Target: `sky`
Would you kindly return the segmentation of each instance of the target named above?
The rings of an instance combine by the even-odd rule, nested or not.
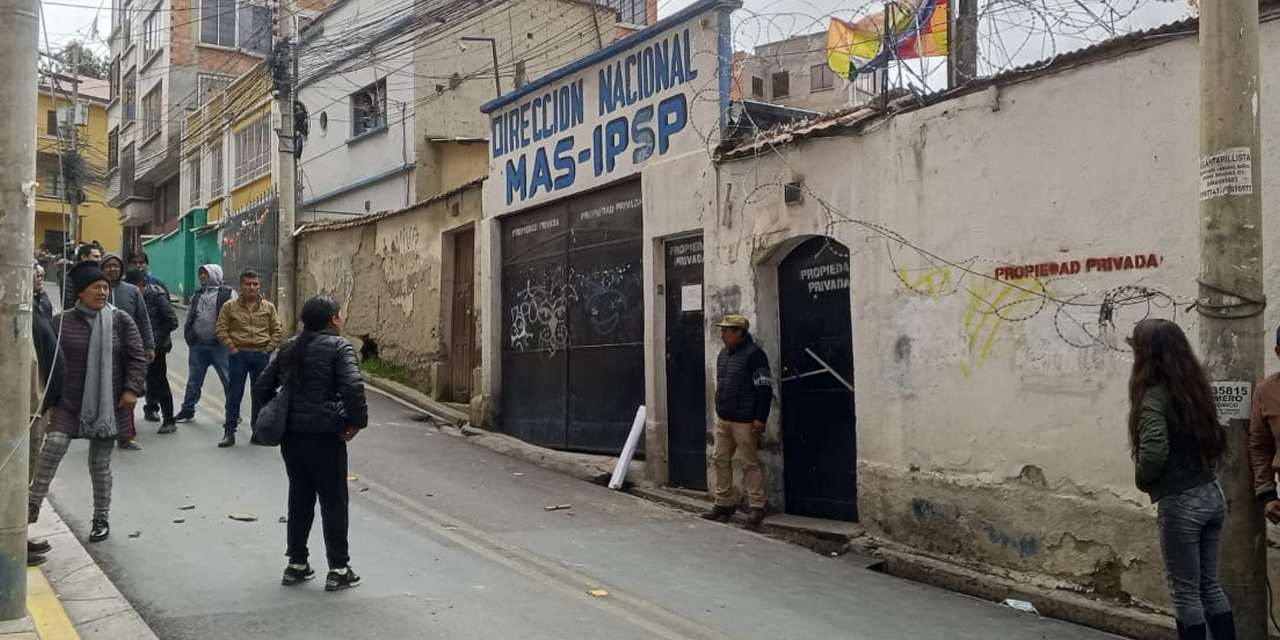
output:
[[[984,9],[980,30],[980,73],[987,73],[1044,59],[1106,39],[1110,34],[1149,28],[1181,19],[1190,15],[1188,0],[979,0]],[[735,46],[748,51],[757,44],[780,40],[795,35],[825,30],[831,15],[851,20],[867,14],[883,3],[866,0],[743,0],[744,8],[735,13]],[[68,40],[89,38],[90,44],[105,55],[110,26],[110,0],[46,0],[42,2],[50,47],[56,50]],[[659,17],[668,16],[698,0],[659,0]],[[97,16],[97,34],[90,33]],[[43,33],[40,42],[45,49]]]

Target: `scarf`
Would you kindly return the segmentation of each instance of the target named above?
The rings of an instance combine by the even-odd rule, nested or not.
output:
[[[86,373],[79,420],[79,437],[92,439],[109,439],[117,437],[116,402],[114,395],[114,307],[108,304],[99,310],[91,310],[78,301],[75,308],[89,319],[92,327],[87,356]]]

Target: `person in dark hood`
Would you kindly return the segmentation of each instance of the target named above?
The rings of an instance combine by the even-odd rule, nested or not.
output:
[[[30,485],[27,523],[35,523],[56,472],[74,437],[87,439],[89,469],[93,490],[93,514],[89,542],[100,542],[108,538],[112,483],[110,459],[120,426],[129,421],[139,396],[144,393],[147,362],[141,336],[133,319],[126,313],[107,303],[111,290],[107,277],[95,263],[85,262],[74,267],[68,275],[78,301],[75,307],[56,316],[52,322],[67,364],[60,402],[52,411],[51,420]]]
[[[143,409],[148,421],[157,422],[164,418],[158,434],[170,434],[176,431],[173,397],[167,376],[167,355],[172,349],[171,333],[181,326],[167,294],[163,289],[148,282],[143,271],[130,269],[125,275],[126,282],[135,285],[142,291],[156,343],[156,356],[149,364],[147,376],[147,405],[154,404],[157,409]],[[152,413],[158,409],[159,415]]]
[[[184,329],[184,338],[189,347],[189,376],[181,409],[175,418],[178,423],[194,420],[196,406],[201,397],[204,382],[209,367],[213,367],[226,392],[229,380],[229,353],[219,342],[217,336],[217,321],[223,305],[236,296],[234,290],[223,283],[223,269],[217,264],[207,264],[200,267],[198,273],[202,288],[191,297]]]
[[[155,342],[143,294],[137,287],[123,280],[124,261],[117,253],[107,253],[99,266],[108,279],[111,287],[109,302],[126,313],[135,321],[142,337],[148,363],[153,361],[155,357]],[[141,448],[136,441],[136,426],[132,416],[127,424],[120,425],[119,434],[119,447],[128,450],[137,450]]]
[[[52,323],[52,318],[35,312],[32,317],[33,323],[33,348],[35,356],[32,360],[33,370],[30,401],[31,413],[29,421],[29,485],[33,478],[48,425],[48,412],[60,403],[66,367]],[[27,544],[28,566],[37,566],[45,562],[44,554],[51,550],[51,545],[44,539],[29,539]]]

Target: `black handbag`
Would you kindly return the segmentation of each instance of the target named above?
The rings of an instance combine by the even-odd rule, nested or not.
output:
[[[258,419],[254,426],[254,434],[260,443],[267,446],[279,446],[285,432],[289,411],[291,397],[286,385],[280,392],[260,409]]]

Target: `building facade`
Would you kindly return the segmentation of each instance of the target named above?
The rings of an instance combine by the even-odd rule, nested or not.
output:
[[[853,82],[837,76],[829,66],[827,56],[827,32],[823,31],[756,46],[751,54],[739,52],[739,64],[735,68],[735,85],[740,88],[738,99],[783,105],[794,108],[822,112],[832,111],[866,103],[880,92],[884,71],[860,75]]]
[[[107,81],[58,74],[47,76],[40,82],[37,113],[43,118],[35,124],[37,137],[37,179],[39,183],[35,201],[35,245],[45,245],[56,255],[60,255],[71,241],[98,242],[108,251],[119,251],[121,246],[121,228],[115,211],[106,204],[105,177],[108,170],[108,111],[109,89]],[[80,238],[72,238],[71,199],[77,199]],[[72,155],[71,127],[76,127],[76,146]],[[73,161],[72,156],[78,157],[80,162]],[[74,186],[78,181],[80,194]]]

